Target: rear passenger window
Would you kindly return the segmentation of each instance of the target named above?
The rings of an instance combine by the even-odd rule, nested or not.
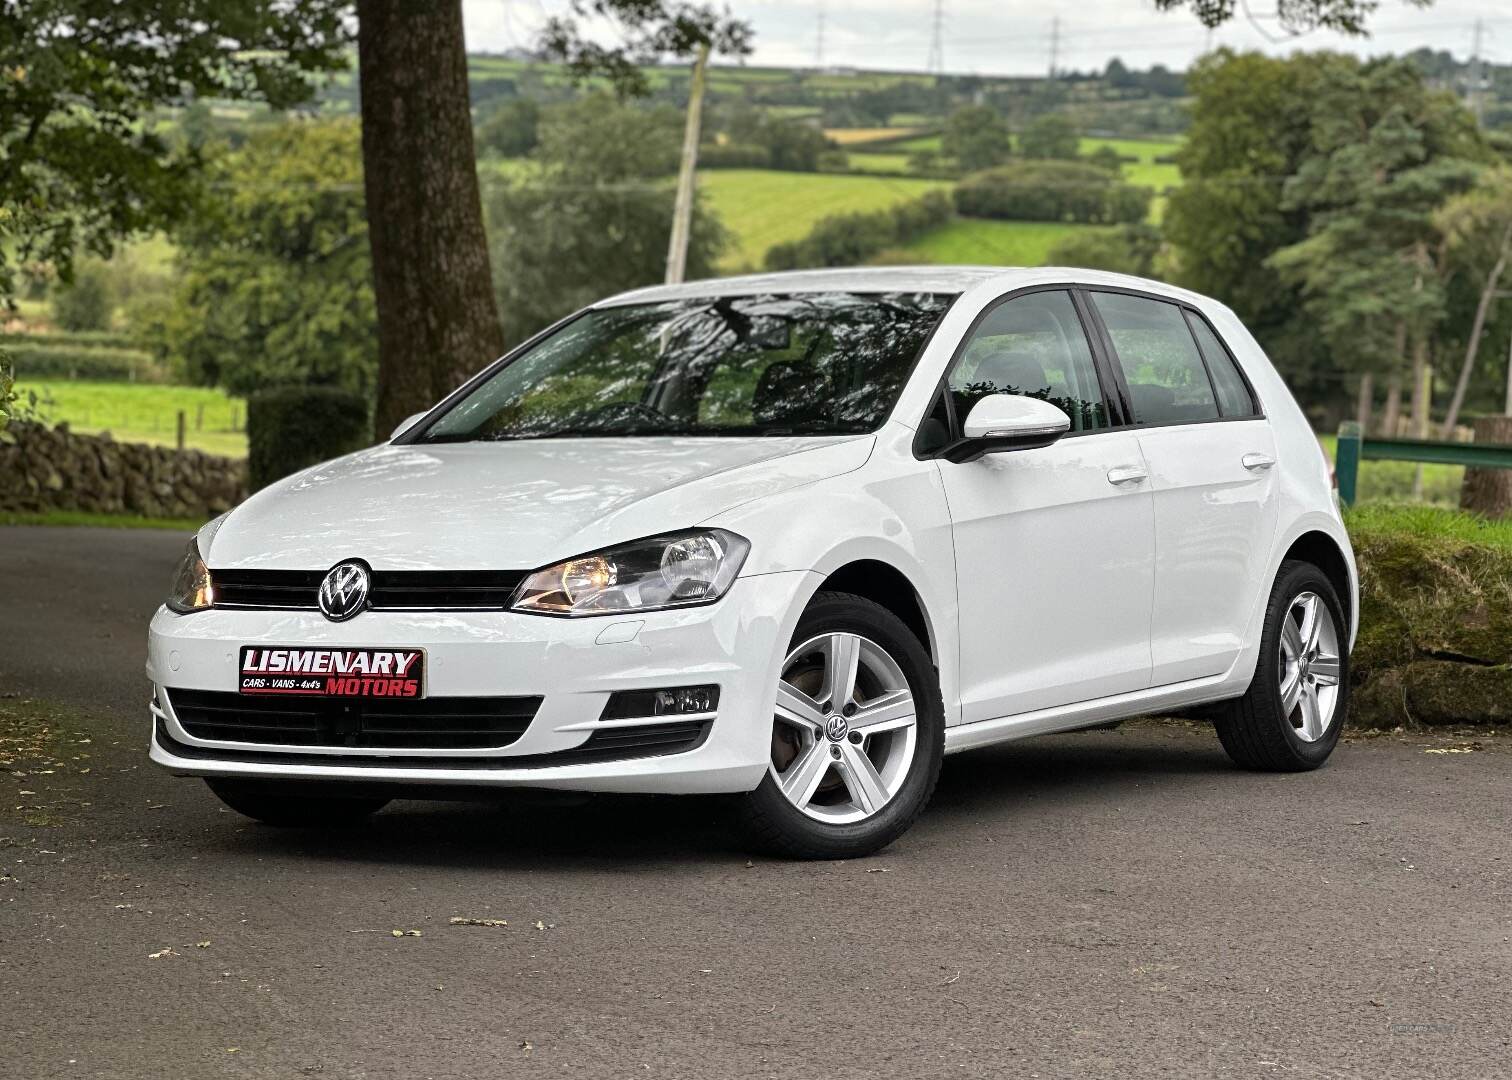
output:
[[[988,394],[1005,393],[1039,398],[1060,407],[1070,418],[1072,431],[1090,431],[1110,426],[1088,339],[1069,293],[1060,290],[1027,293],[994,307],[973,332],[947,382],[958,424],[976,403]]]
[[[1231,355],[1205,320],[1195,313],[1187,312],[1187,319],[1205,360],[1215,388],[1221,415],[1226,418],[1258,416],[1258,408],[1251,393]]]
[[[1111,338],[1130,393],[1135,423],[1155,425],[1219,419],[1219,411],[1212,384],[1182,311],[1177,305],[1124,294],[1094,292],[1090,294]]]

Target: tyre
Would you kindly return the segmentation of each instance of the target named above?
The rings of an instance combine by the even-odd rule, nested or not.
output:
[[[1306,771],[1324,764],[1337,743],[1348,711],[1348,626],[1341,603],[1329,579],[1315,565],[1290,560],[1281,566],[1266,610],[1257,669],[1246,695],[1225,705],[1216,720],[1217,733],[1230,758],[1241,767],[1269,771]]]
[[[265,824],[282,827],[327,828],[350,826],[383,808],[390,800],[384,797],[356,794],[343,794],[340,786],[300,782],[287,783],[234,779],[206,779],[208,787],[224,804],[241,814]]]
[[[741,800],[743,824],[755,845],[771,853],[798,858],[853,858],[878,851],[906,831],[926,806],[938,778],[944,746],[944,715],[937,675],[926,649],[900,619],[871,600],[845,593],[820,592],[800,619],[780,673],[769,769],[760,786]]]

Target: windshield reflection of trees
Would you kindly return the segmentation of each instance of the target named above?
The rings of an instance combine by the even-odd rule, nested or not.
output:
[[[951,300],[934,294],[813,294],[725,297],[610,308],[589,312],[494,375],[426,434],[427,441],[490,440],[584,435],[757,434],[843,433],[875,430],[889,412],[927,336]]]

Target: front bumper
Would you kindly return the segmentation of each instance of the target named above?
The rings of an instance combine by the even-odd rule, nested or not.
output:
[[[739,792],[754,789],[768,768],[776,677],[801,604],[812,584],[806,571],[740,578],[727,596],[710,606],[635,615],[569,619],[501,612],[368,612],[344,623],[330,623],[314,611],[214,610],[183,616],[160,609],[150,624],[147,673],[154,687],[151,760],[177,774],[291,780],[303,779],[415,786],[525,786],[574,790],[655,793]],[[381,749],[276,745],[195,738],[174,714],[172,690],[235,692],[241,645],[425,648],[427,697],[539,696],[543,701],[522,736],[507,746],[479,750]],[[579,747],[614,721],[600,718],[611,693],[710,683],[720,686],[720,699],[702,740],[686,752],[556,765],[551,755]]]

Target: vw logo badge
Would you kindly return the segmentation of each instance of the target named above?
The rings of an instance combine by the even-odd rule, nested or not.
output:
[[[842,715],[837,713],[830,716],[826,725],[826,733],[829,739],[835,742],[841,742],[847,737],[849,729],[848,720]]]
[[[319,608],[326,618],[332,621],[344,621],[360,613],[368,604],[371,580],[369,571],[365,564],[358,561],[344,561],[331,568],[322,581],[318,591]]]

